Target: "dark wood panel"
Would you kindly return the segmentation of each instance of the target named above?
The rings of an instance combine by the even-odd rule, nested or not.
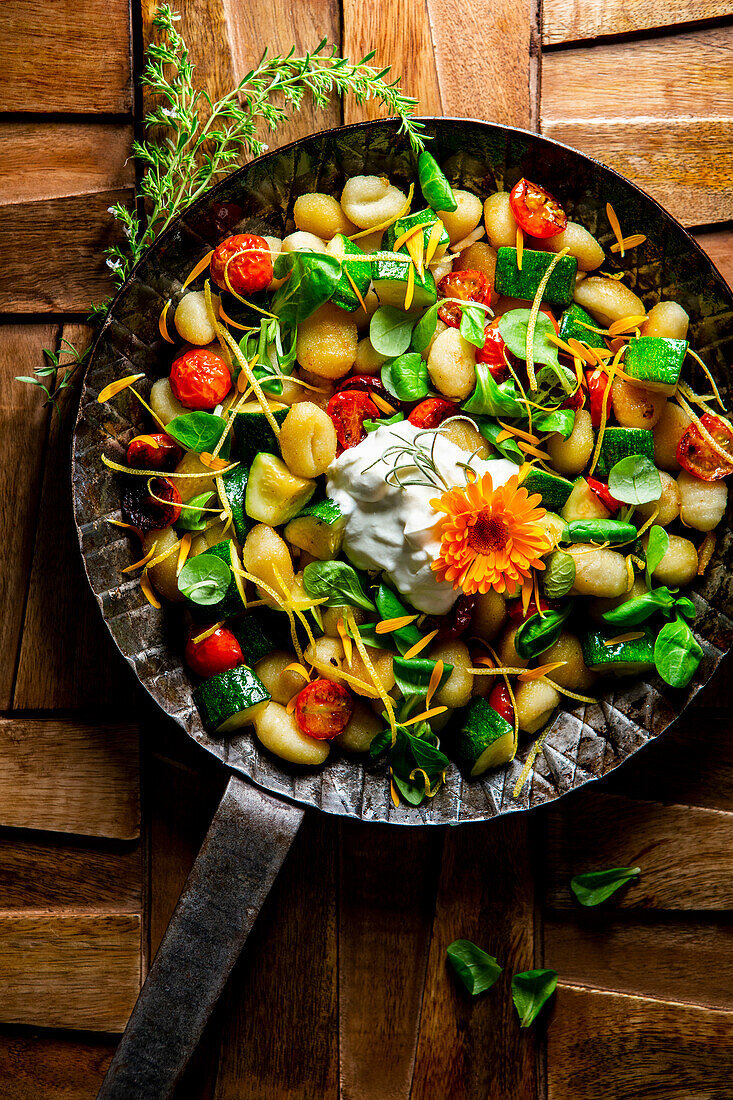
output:
[[[111,1039],[101,1037],[97,1040],[91,1037],[81,1040],[70,1034],[33,1033],[0,1027],[0,1095],[13,1100],[94,1100],[116,1045]]]
[[[22,838],[16,833],[8,831],[0,834],[0,910],[73,907],[83,910],[113,909],[117,912],[141,913],[143,896],[142,853],[140,845],[118,844],[91,845],[81,840],[57,839],[47,835],[31,839]]]
[[[626,0],[544,0],[542,7],[542,45],[550,45],[624,33],[637,33],[656,28],[683,26],[687,23],[733,15],[733,5],[728,0]]]

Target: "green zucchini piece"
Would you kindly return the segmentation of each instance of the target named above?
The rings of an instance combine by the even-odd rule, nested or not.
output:
[[[632,455],[641,455],[646,457],[654,464],[654,451],[653,434],[650,429],[629,428],[613,426],[605,429],[595,474],[606,479],[614,465],[621,460]]]
[[[453,737],[452,750],[456,764],[464,775],[471,778],[479,776],[491,768],[507,763],[513,759],[516,749],[513,725],[491,707],[483,697],[474,696],[467,707],[461,728]]]
[[[517,266],[517,249],[512,247],[500,247],[498,251],[495,278],[495,290],[505,296],[528,300],[534,299],[537,289],[555,255],[552,253],[523,249],[521,272]],[[543,302],[565,306],[572,302],[574,293],[577,268],[577,260],[567,254],[558,261],[551,274],[543,295]]]
[[[404,233],[418,225],[424,225],[423,236],[424,248],[427,249],[433,227],[438,219],[433,209],[426,209],[399,219],[386,230],[384,241],[384,250],[393,250],[395,242]],[[444,227],[439,242],[432,259],[431,263],[442,258],[449,246],[449,236]],[[406,244],[401,246],[398,252],[409,254]]]
[[[237,451],[241,462],[246,465],[250,465],[256,454],[263,452],[279,455],[280,450],[275,433],[262,410],[258,401],[251,401],[244,404],[235,417],[233,427],[233,433],[237,446]],[[289,411],[289,407],[279,403],[272,403],[270,407],[276,422],[281,426]]]
[[[408,279],[408,270],[411,264],[395,259],[374,259],[372,263],[372,279],[375,291],[382,305],[388,305],[398,308],[404,308]],[[437,296],[435,280],[431,272],[425,269],[421,278],[417,274],[413,264],[411,269],[415,272],[414,291],[409,312],[425,309],[436,302]],[[405,250],[405,255],[409,260],[409,256]]]
[[[574,484],[571,493],[562,510],[562,519],[569,523],[576,520],[599,519],[608,518],[609,513],[598,497],[590,488],[586,479],[581,477]]]
[[[675,392],[688,346],[687,340],[658,337],[640,336],[630,341],[623,362],[624,373],[639,383],[642,388],[671,395]]]
[[[279,638],[277,634],[271,627],[271,620],[273,613],[267,616],[263,615],[259,609],[254,609],[231,621],[228,625],[239,643],[245,662],[251,666],[256,665],[258,661],[278,647],[279,643]]]
[[[297,516],[288,523],[284,533],[286,539],[294,546],[309,553],[314,557],[321,560],[334,560],[341,548],[346,521],[336,503],[328,498],[310,504]]]
[[[548,510],[542,518],[538,521],[538,525],[545,531],[553,543],[560,536],[566,525],[565,520],[555,513]]]
[[[286,523],[301,511],[311,498],[316,488],[315,480],[301,478],[291,473],[287,466],[281,459],[270,453],[259,453],[255,457],[250,468],[245,497],[245,503],[247,515],[258,522],[276,526]]]
[[[215,619],[225,619],[242,611],[244,606],[233,572],[230,583],[222,600],[218,603],[204,608],[207,617],[211,622]],[[208,548],[207,553],[217,556],[232,568],[234,566],[241,569],[241,561],[236,543],[233,539],[226,539]],[[195,617],[200,620],[199,608],[197,609]]]
[[[233,732],[255,721],[272,697],[250,667],[242,665],[218,674],[206,680],[193,690],[193,699],[198,709],[205,729],[212,733],[221,734]]]
[[[593,348],[606,348],[604,338],[598,333],[584,326],[589,325],[595,328],[600,327],[586,311],[578,303],[573,303],[563,312],[560,322],[560,338],[567,342],[569,338],[573,338]]]
[[[641,638],[607,645],[606,642],[630,632],[617,628],[608,628],[591,631],[581,638],[581,645],[584,661],[587,667],[598,673],[618,676],[637,675],[647,671],[654,666],[654,635],[648,626]]]
[[[243,543],[249,530],[254,526],[254,522],[245,512],[245,497],[247,484],[249,476],[249,471],[247,467],[241,464],[221,478],[222,490],[229,504],[232,514],[236,535],[239,542]]]
[[[542,506],[549,511],[558,512],[564,507],[573,489],[573,484],[567,479],[536,468],[531,468],[522,482],[523,487],[531,494],[538,493],[542,496]]]
[[[356,311],[361,305],[359,294],[363,300],[367,293],[371,282],[371,264],[363,259],[356,262],[349,262],[348,256],[366,257],[366,253],[355,243],[350,241],[345,235],[339,233],[327,244],[328,251],[342,261],[342,274],[330,299],[336,305],[350,312]],[[354,286],[358,289],[358,295],[354,289]]]

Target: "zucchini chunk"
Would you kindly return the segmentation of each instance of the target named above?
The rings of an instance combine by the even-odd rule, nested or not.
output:
[[[362,260],[351,263],[347,262],[349,256],[365,257],[366,253],[356,244],[352,242],[344,234],[338,233],[328,245],[328,251],[343,262],[342,274],[330,299],[332,303],[352,313],[361,307],[359,296],[363,299],[367,293],[371,282],[371,264]]]
[[[272,697],[250,667],[243,665],[218,674],[206,680],[193,690],[193,699],[199,711],[205,729],[210,733],[221,734],[229,733],[254,722]]]
[[[604,339],[600,334],[585,326],[599,327],[590,315],[577,303],[573,303],[563,312],[560,322],[560,328],[559,337],[567,342],[570,337],[593,348],[607,348]]]
[[[542,506],[550,512],[560,512],[565,505],[573,489],[573,484],[569,480],[537,468],[530,468],[521,484],[531,494],[539,493],[542,498]]]
[[[424,248],[427,249],[433,227],[439,219],[432,209],[427,208],[399,219],[386,230],[384,241],[384,250],[393,250],[395,241],[406,232],[418,225],[424,225],[423,240]],[[443,228],[438,245],[430,263],[436,262],[442,258],[448,247],[450,240],[448,232]],[[398,252],[408,252],[406,245],[402,245]]]
[[[346,521],[336,503],[327,498],[308,505],[302,512],[288,523],[284,533],[286,540],[299,549],[306,551],[319,560],[333,560],[340,550]]]
[[[246,514],[252,519],[274,527],[286,523],[301,511],[311,498],[316,488],[316,481],[294,476],[281,459],[270,453],[263,452],[256,455],[250,468],[245,497]]]
[[[278,647],[279,643],[275,633],[270,626],[270,620],[274,612],[266,616],[257,608],[234,620],[228,624],[239,644],[245,661],[248,665],[253,666],[260,660]]]
[[[613,426],[605,429],[601,446],[596,472],[601,477],[607,478],[610,471],[616,463],[625,458],[634,455],[641,455],[647,457],[653,464],[654,460],[654,451],[653,432],[649,429],[630,428]]]
[[[381,304],[403,309],[407,290],[409,264],[397,259],[374,259],[372,263],[372,279],[375,291]],[[417,273],[413,264],[414,280],[414,291],[410,311],[422,310],[435,303],[437,296],[435,279],[430,271],[425,269],[421,278]],[[409,259],[406,249],[404,254]]]
[[[241,464],[233,470],[223,476],[221,480],[222,490],[229,504],[232,514],[236,535],[239,542],[243,543],[249,530],[254,526],[254,522],[247,515],[245,509],[245,497],[247,484],[249,476],[249,471],[247,467]]]
[[[609,645],[605,643],[628,632],[617,627],[589,631],[581,640],[584,661],[587,667],[600,674],[617,676],[638,675],[654,667],[654,635],[648,626],[644,631],[643,637]]]
[[[461,728],[455,736],[453,743],[453,753],[457,765],[464,775],[471,778],[479,776],[491,768],[507,763],[513,759],[516,751],[513,725],[491,707],[483,697],[475,696],[468,705]]]
[[[249,465],[257,453],[264,452],[279,455],[280,449],[274,432],[258,401],[247,401],[236,415],[232,429],[236,443],[239,457],[243,464]],[[275,421],[281,426],[290,410],[288,406],[275,402],[270,405]]]
[[[243,611],[244,605],[233,573],[226,593],[219,603],[201,609],[197,604],[193,610],[195,618],[200,619],[202,610],[206,612],[206,618],[211,619],[212,615],[221,620]],[[236,542],[230,538],[222,541],[208,548],[207,553],[217,556],[232,568],[234,566],[241,569],[241,562]]]
[[[523,249],[521,272],[517,266],[517,250],[513,247],[499,247],[498,252],[495,279],[495,290],[504,296],[528,300],[534,299],[539,285],[556,254],[552,253]],[[577,260],[567,254],[558,261],[551,274],[543,295],[543,301],[564,306],[573,301],[577,268]]]
[[[623,364],[624,372],[638,383],[642,388],[670,395],[675,392],[688,346],[688,340],[649,336],[641,336],[630,340]]]

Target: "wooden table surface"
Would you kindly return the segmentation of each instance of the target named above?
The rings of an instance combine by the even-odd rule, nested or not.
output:
[[[369,826],[309,815],[177,1096],[181,1100],[479,1100],[590,1100],[731,1100],[733,1086],[733,751],[726,672],[675,729],[608,779],[537,813],[458,829],[414,830]],[[127,159],[139,100],[131,84],[149,34],[152,0],[120,0],[17,0],[0,4],[0,361],[2,396],[0,518],[5,552],[0,584],[0,1096],[13,1100],[79,1100],[94,1096],[225,782],[225,773],[152,708],[113,648],[82,578],[68,498],[69,423],[52,419],[35,391],[12,380],[41,364],[42,348],[85,339],[88,303],[109,293],[101,250],[110,232],[107,206],[130,193],[134,169]],[[544,0],[475,0],[184,0],[182,21],[202,83],[221,94],[264,48],[306,50],[326,34],[352,58],[374,48],[420,99],[424,113],[467,115],[535,129],[594,154],[646,188],[683,221],[733,282],[733,3],[729,0]],[[491,992],[473,1001],[458,990],[445,967],[445,947],[455,938],[473,939],[499,958],[506,971]],[[552,966],[561,976],[554,1004],[532,1031],[520,1031],[509,996],[510,974],[534,966]],[[581,911],[570,898],[569,877],[583,870],[636,863],[642,878],[601,910]],[[365,113],[349,102],[318,115],[309,108],[276,138],[279,142]]]

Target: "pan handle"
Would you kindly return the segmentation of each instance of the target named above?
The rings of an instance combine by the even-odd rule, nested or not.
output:
[[[177,905],[100,1090],[97,1100],[163,1100],[170,1097],[190,1058],[303,819],[303,810],[270,796],[235,776],[231,777]]]

